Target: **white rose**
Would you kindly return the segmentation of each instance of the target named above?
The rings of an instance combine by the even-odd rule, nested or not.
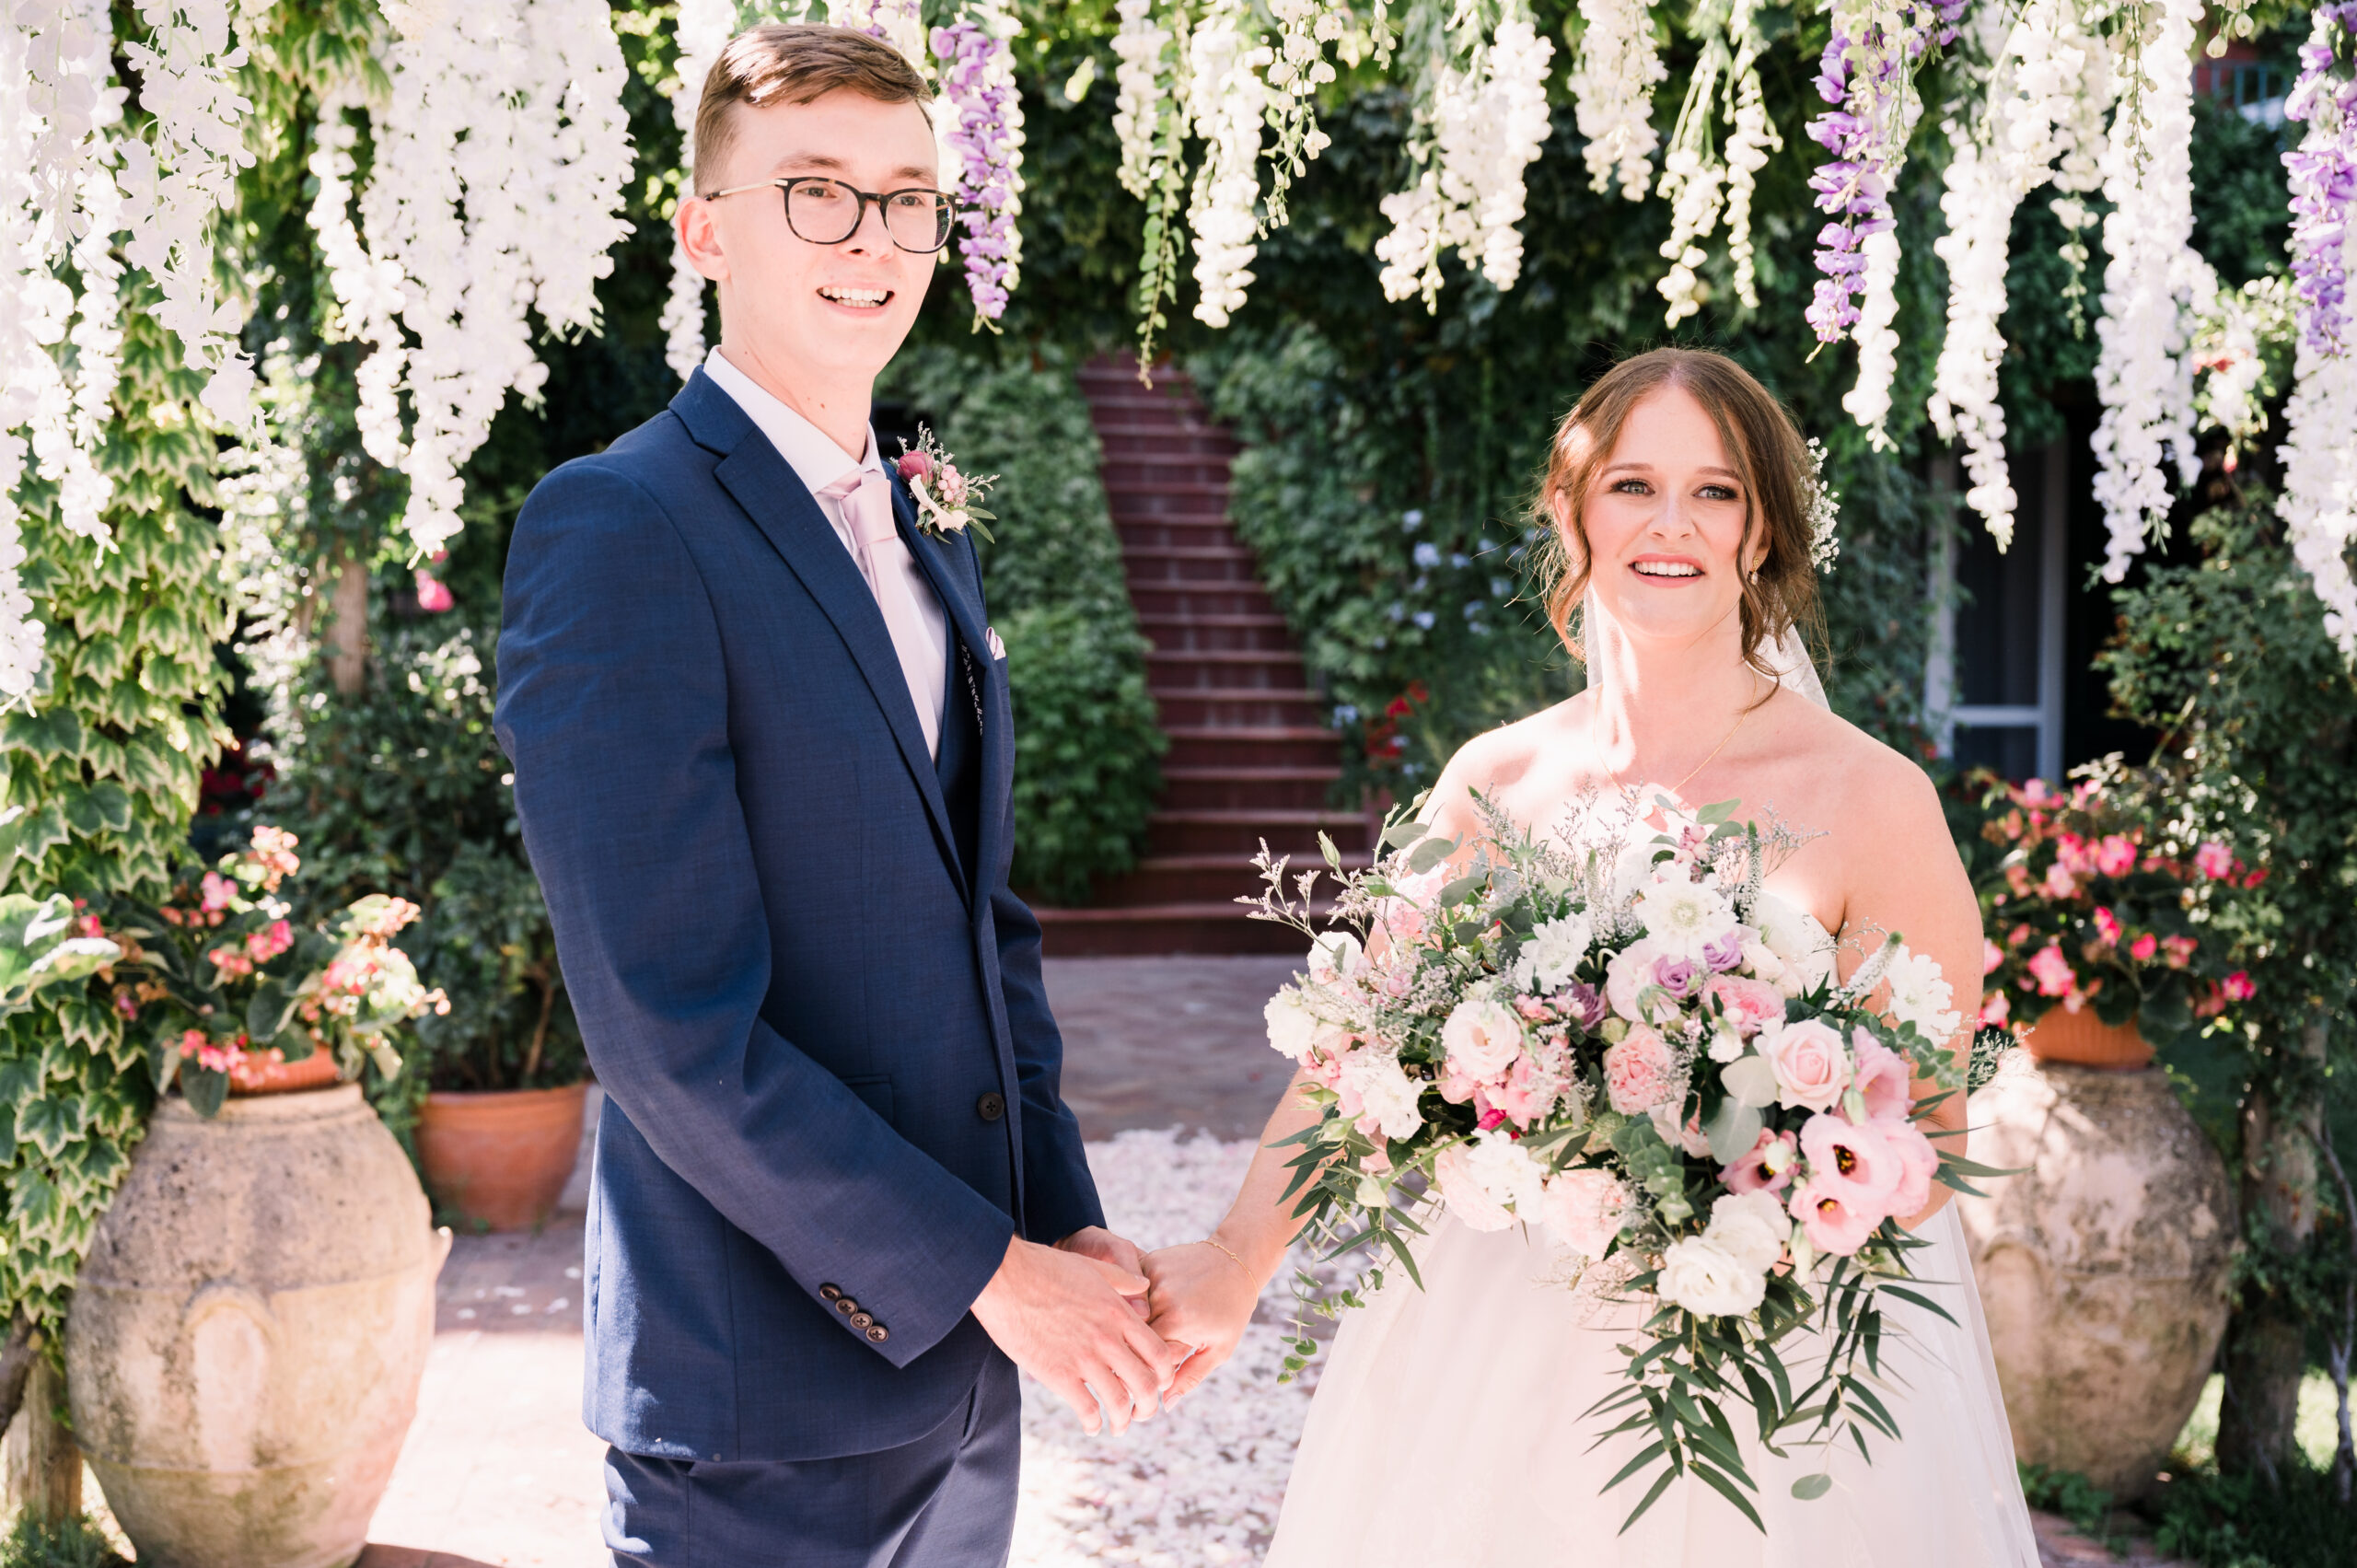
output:
[[[1780,1260],[1793,1225],[1777,1195],[1763,1190],[1724,1195],[1713,1206],[1703,1239],[1721,1249],[1745,1268],[1764,1273]]]
[[[1270,1045],[1280,1053],[1298,1063],[1304,1059],[1317,1040],[1325,1024],[1310,1008],[1297,988],[1289,985],[1278,991],[1263,1007]]]
[[[1743,970],[1750,976],[1771,983],[1782,980],[1787,967],[1782,959],[1759,937],[1758,933],[1747,927],[1743,947]]]
[[[1551,993],[1572,981],[1593,940],[1593,926],[1584,915],[1576,913],[1539,923],[1534,930],[1531,941],[1523,948],[1523,962],[1527,964],[1538,989]]]
[[[1635,911],[1650,937],[1666,953],[1700,962],[1707,944],[1723,941],[1738,923],[1726,900],[1715,889],[1678,876],[1663,876],[1640,893]]]
[[[1510,1008],[1493,999],[1481,997],[1460,1003],[1444,1022],[1441,1040],[1447,1064],[1455,1072],[1472,1080],[1489,1080],[1503,1074],[1519,1056],[1524,1046],[1521,1021]]]
[[[1513,1206],[1522,1217],[1537,1219],[1543,1205],[1546,1167],[1517,1142],[1500,1132],[1478,1135],[1467,1155],[1465,1167],[1495,1202]]]
[[[1753,1270],[1714,1242],[1700,1237],[1677,1241],[1666,1249],[1655,1291],[1663,1299],[1701,1317],[1742,1316],[1754,1311],[1765,1297],[1765,1270]]]
[[[1386,1138],[1397,1140],[1412,1136],[1423,1124],[1417,1102],[1425,1085],[1407,1075],[1395,1058],[1374,1051],[1360,1051],[1344,1057],[1341,1069],[1341,1089],[1357,1096],[1362,1105],[1361,1122],[1372,1119]]]
[[[1356,970],[1363,956],[1363,947],[1357,935],[1346,931],[1325,933],[1315,940],[1307,957],[1309,978],[1314,984],[1330,987],[1349,979]]]
[[[1470,1147],[1462,1144],[1450,1146],[1436,1156],[1434,1163],[1435,1181],[1449,1210],[1472,1230],[1495,1231],[1507,1229],[1515,1223],[1513,1215],[1490,1194],[1486,1185],[1470,1167]]]
[[[1751,923],[1759,930],[1764,945],[1789,968],[1799,972],[1805,990],[1806,985],[1831,973],[1834,956],[1808,917],[1792,904],[1763,889],[1757,895],[1751,910]]]
[[[1952,1009],[1953,991],[1935,960],[1925,955],[1917,954],[1901,946],[1887,971],[1889,1012],[1902,1023],[1912,1024],[1929,1039],[1941,1042],[1956,1032],[1962,1021],[1959,1014]]]

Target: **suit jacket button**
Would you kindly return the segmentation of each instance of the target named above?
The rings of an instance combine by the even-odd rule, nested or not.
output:
[[[853,1327],[863,1331],[871,1327],[874,1321],[871,1314],[862,1311],[852,1315],[849,1320]]]
[[[847,1318],[859,1310],[858,1305],[854,1299],[847,1295],[838,1295],[833,1304],[835,1310]]]
[[[976,1109],[980,1116],[986,1121],[996,1121],[1005,1114],[1006,1103],[1003,1095],[995,1091],[984,1093],[978,1100]]]
[[[865,1336],[872,1342],[881,1344],[888,1339],[888,1332],[884,1325],[872,1323],[865,1330]]]
[[[830,1283],[821,1284],[818,1293],[823,1300],[831,1303],[839,1299],[843,1294],[839,1286]]]

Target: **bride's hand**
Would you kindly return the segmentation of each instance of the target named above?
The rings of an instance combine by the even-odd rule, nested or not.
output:
[[[1167,1342],[1193,1351],[1178,1370],[1165,1402],[1173,1402],[1189,1393],[1232,1354],[1257,1305],[1261,1286],[1237,1259],[1211,1241],[1195,1241],[1145,1254],[1142,1266],[1150,1283],[1150,1327]]]

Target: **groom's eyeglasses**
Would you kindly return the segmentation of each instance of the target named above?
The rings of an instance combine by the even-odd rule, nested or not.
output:
[[[881,193],[865,192],[842,180],[819,177],[776,178],[704,194],[704,200],[714,200],[750,191],[775,188],[783,192],[785,214],[790,229],[804,241],[822,245],[841,244],[857,232],[868,203],[874,203],[883,216],[887,233],[899,249],[916,254],[939,252],[949,238],[958,205],[948,195],[935,189],[912,188]]]

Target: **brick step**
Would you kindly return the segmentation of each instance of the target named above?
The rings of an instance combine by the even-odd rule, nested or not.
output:
[[[1303,684],[1303,666],[1298,655],[1289,650],[1155,650],[1147,655],[1148,688],[1157,694],[1261,693],[1277,692],[1291,697],[1308,690]]]
[[[1225,901],[1239,897],[1257,897],[1265,885],[1247,856],[1218,854],[1154,856],[1140,860],[1131,872],[1099,884],[1092,895],[1094,904],[1115,907],[1184,902]],[[1372,863],[1365,854],[1344,854],[1341,858],[1346,868],[1362,868]],[[1289,877],[1307,865],[1297,856],[1287,869]],[[1309,857],[1322,865],[1322,857]]]
[[[1209,586],[1221,588],[1248,585],[1259,587],[1252,557],[1246,552],[1230,552],[1207,551],[1188,552],[1162,551],[1137,554],[1128,560],[1125,575],[1135,605],[1137,590]]]
[[[1165,722],[1164,732],[1171,744],[1165,757],[1165,770],[1190,768],[1223,769],[1262,766],[1334,766],[1339,757],[1338,738],[1322,725],[1285,726],[1189,726]]]
[[[1318,855],[1319,831],[1325,831],[1341,851],[1364,851],[1369,842],[1364,817],[1326,809],[1272,808],[1157,810],[1150,818],[1145,849],[1148,855],[1237,854],[1248,861],[1264,841],[1274,854]]]
[[[1132,604],[1142,620],[1173,620],[1196,618],[1274,615],[1276,611],[1263,587],[1256,580],[1248,583],[1197,583],[1143,581],[1132,575],[1128,585]]]
[[[1289,692],[1280,690],[1237,690],[1231,692],[1195,689],[1179,691],[1152,691],[1162,725],[1167,728],[1220,727],[1234,729],[1309,727],[1326,716],[1326,705],[1318,693],[1299,691]]]
[[[1242,905],[1214,903],[1142,906],[1125,909],[1089,908],[1074,910],[1034,908],[1043,930],[1042,953],[1053,958],[1184,955],[1254,955],[1299,954],[1306,947],[1299,933],[1284,925],[1249,918]]]
[[[1165,769],[1162,805],[1170,809],[1318,809],[1327,807],[1339,769],[1328,767],[1199,768]]]
[[[1106,459],[1121,461],[1149,461],[1167,459],[1201,460],[1207,458],[1232,458],[1242,449],[1233,436],[1216,427],[1174,424],[1151,418],[1133,421],[1097,421],[1095,426]]]
[[[1155,490],[1132,490],[1108,494],[1109,513],[1117,523],[1172,519],[1219,522],[1227,520],[1226,493],[1223,486],[1216,494],[1190,494]]]
[[[1166,494],[1215,495],[1224,500],[1228,493],[1230,463],[1224,458],[1183,457],[1115,457],[1109,453],[1101,467],[1102,480],[1109,495],[1145,492]]]
[[[1289,651],[1290,639],[1281,616],[1270,615],[1190,619],[1179,617],[1140,617],[1140,624],[1157,652],[1204,651]]]
[[[1115,528],[1124,546],[1145,550],[1167,549],[1245,549],[1230,524],[1224,518],[1206,515],[1195,517],[1167,516],[1118,521]]]

